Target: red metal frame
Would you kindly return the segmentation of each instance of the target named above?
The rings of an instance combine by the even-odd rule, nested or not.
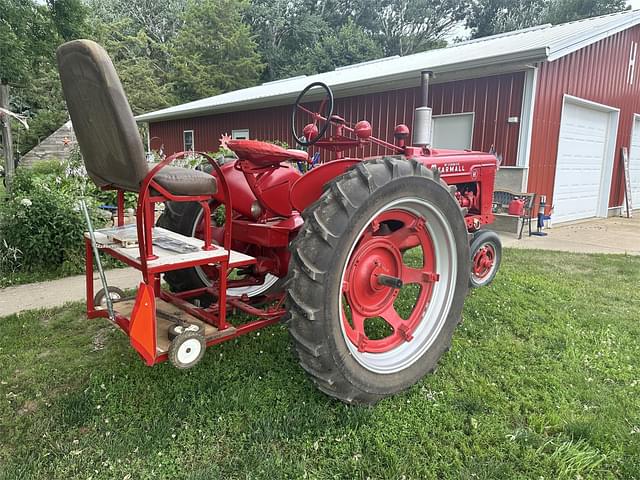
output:
[[[136,261],[119,253],[116,249],[105,246],[101,247],[102,251],[139,270],[143,279],[130,319],[118,312],[116,301],[113,322],[131,337],[131,343],[149,366],[167,359],[167,353],[157,353],[153,357],[148,353],[155,350],[155,336],[156,328],[155,305],[151,306],[152,315],[138,315],[145,307],[149,308],[144,292],[150,290],[154,297],[170,303],[196,318],[216,327],[218,331],[229,333],[206,340],[207,347],[277,322],[284,313],[282,306],[283,297],[275,298],[278,302],[275,307],[260,310],[238,298],[227,298],[227,277],[229,270],[233,223],[232,213],[233,209],[229,185],[216,161],[205,153],[199,152],[213,167],[221,192],[209,195],[173,195],[153,179],[160,170],[188,152],[180,152],[169,157],[153,167],[142,182],[138,197],[136,225],[140,258]],[[220,274],[214,287],[175,294],[164,291],[160,288],[160,274],[173,270],[198,266],[211,260],[192,260],[166,265],[150,266],[149,263],[158,257],[153,252],[154,203],[169,201],[180,202],[198,202],[202,207],[205,218],[209,218],[211,213],[209,203],[215,199],[225,205],[225,225],[222,237],[222,247],[227,251],[225,255],[216,260]],[[87,314],[88,318],[109,317],[109,312],[94,306],[93,266],[94,256],[90,238],[85,238]],[[259,318],[234,328],[227,320],[227,304]],[[206,308],[198,307],[185,300],[208,292],[217,299],[216,305]],[[118,226],[124,225],[124,190],[116,188],[118,203],[117,220]],[[205,221],[203,249],[213,251],[211,225]],[[145,333],[145,338],[154,338],[153,345],[145,344],[144,340],[136,337],[132,327],[134,321],[140,325],[139,330]],[[234,264],[234,268],[250,263],[245,261]]]

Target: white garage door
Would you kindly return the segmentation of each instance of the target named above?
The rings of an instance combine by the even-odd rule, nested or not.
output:
[[[632,205],[634,209],[640,209],[640,116],[635,116],[630,152],[629,163],[631,186],[631,193]]]
[[[611,113],[586,105],[574,103],[570,100],[565,100],[560,131],[553,200],[554,210],[552,217],[555,223],[606,215],[606,210],[609,192],[605,186],[610,185],[610,181],[603,181],[607,171],[610,178],[610,168],[606,168],[607,162],[612,163],[608,139],[611,134],[610,122],[614,121]]]

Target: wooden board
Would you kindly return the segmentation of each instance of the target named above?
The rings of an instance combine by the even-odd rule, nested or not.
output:
[[[169,349],[170,343],[168,336],[168,331],[173,323],[168,317],[176,317],[187,323],[204,326],[204,336],[207,341],[232,334],[237,329],[234,327],[230,327],[220,332],[216,327],[199,320],[185,312],[176,306],[156,297],[156,318],[157,332],[156,347],[158,354],[166,353]],[[119,314],[130,319],[135,303],[135,299],[129,299],[114,303],[114,310]]]
[[[632,216],[633,205],[632,204],[631,185],[630,172],[630,161],[627,147],[622,147],[622,169],[624,177],[625,197],[627,216],[627,218],[631,218]]]
[[[197,262],[202,265],[219,263],[228,254],[224,248],[214,245],[214,250],[202,250],[204,242],[199,239],[182,235],[160,227],[154,227],[153,236],[162,236],[196,248],[196,250],[188,253],[180,253],[154,245],[153,253],[159,257],[147,263],[149,270],[186,262]],[[139,264],[139,250],[137,246],[135,248],[125,247],[113,240],[115,228],[108,228],[95,231],[95,238],[99,248],[113,251]],[[229,262],[230,267],[255,263],[255,258],[236,251],[231,251]],[[85,231],[85,237],[90,238],[89,233]],[[128,225],[123,228],[132,228]]]

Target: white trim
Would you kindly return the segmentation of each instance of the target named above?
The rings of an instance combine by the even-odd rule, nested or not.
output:
[[[475,124],[475,111],[471,111],[469,112],[465,112],[446,114],[432,115],[432,123],[431,128],[432,142],[433,144],[433,136],[435,132],[435,124],[434,120],[438,118],[449,117],[471,116],[471,128],[470,137],[469,141],[470,149],[473,149],[473,140]]]
[[[611,188],[613,169],[615,161],[615,150],[620,113],[620,109],[615,107],[610,106],[570,95],[564,93],[561,116],[560,125],[558,129],[558,141],[557,143],[559,151],[561,129],[565,116],[565,107],[568,102],[572,104],[589,108],[610,114],[609,125],[609,129],[603,162],[598,199],[597,217],[602,217],[606,218],[608,215],[608,207]],[[554,172],[554,196],[556,192],[555,177],[557,170],[557,158],[558,152],[556,152],[556,172]]]
[[[634,113],[632,117],[632,124],[631,135],[629,141],[628,153],[629,157],[629,163],[631,166],[631,157],[633,142],[636,126],[636,120],[640,120],[640,114]],[[640,208],[640,198],[634,199],[633,195],[631,196],[632,211]],[[626,204],[624,196],[625,185],[623,184],[623,203],[620,207],[622,211],[626,213]],[[634,207],[634,200],[636,203]],[[634,192],[629,192],[632,194]]]
[[[191,151],[195,151],[195,135],[194,130],[190,129],[186,129],[188,130],[183,130],[183,151],[187,151],[186,147],[185,136],[186,133],[190,132],[192,137],[192,143],[190,152]]]
[[[231,135],[231,136],[233,140],[240,139],[250,139],[250,129],[246,128],[242,128],[244,129],[236,129],[232,130]]]
[[[531,146],[532,132],[536,102],[537,87],[538,75],[539,71],[538,67],[533,67],[525,71],[525,76],[522,100],[521,117],[519,135],[517,150],[517,157],[516,166],[529,168]],[[526,188],[528,179],[523,180],[523,192]]]
[[[147,135],[147,153],[151,152],[151,141],[150,128],[150,124],[149,122],[145,122]]]

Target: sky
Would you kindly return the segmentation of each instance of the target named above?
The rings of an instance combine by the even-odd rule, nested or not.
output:
[[[631,5],[632,9],[640,9],[640,0],[629,0],[627,4]]]

